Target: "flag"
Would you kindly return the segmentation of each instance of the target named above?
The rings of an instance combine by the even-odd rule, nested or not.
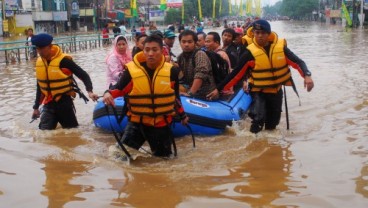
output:
[[[252,1],[254,0],[247,0],[246,5],[246,13],[248,16],[252,15]]]
[[[345,0],[343,1],[342,2],[342,10],[348,25],[349,26],[351,27],[352,25],[352,19],[350,17],[349,12],[346,6]]]
[[[256,14],[257,17],[261,17],[262,10],[261,5],[261,0],[255,0],[255,4]]]
[[[131,13],[133,17],[138,17],[137,8],[137,0],[131,0]]]
[[[167,1],[165,0],[160,0],[160,10],[166,10],[167,6]]]
[[[182,20],[182,24],[184,24],[184,16],[185,18],[184,13],[184,3],[183,1],[182,8],[181,13],[182,11],[181,16]]]
[[[199,21],[202,21],[202,13],[201,2],[202,1],[198,0],[198,4],[199,16]]]
[[[216,0],[213,0],[213,11],[212,18],[215,19],[216,15],[215,8],[216,10]]]
[[[222,11],[222,0],[220,0],[219,11],[219,15],[221,15]]]
[[[239,15],[242,16],[243,14],[243,2],[244,1],[240,0],[240,4],[239,8],[240,6],[239,11]]]

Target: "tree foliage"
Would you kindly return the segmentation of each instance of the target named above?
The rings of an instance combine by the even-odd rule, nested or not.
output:
[[[267,6],[263,8],[264,16],[275,16],[280,15],[280,11],[282,4],[282,2],[280,1],[275,4],[276,5],[271,6],[267,5]]]
[[[270,16],[268,15],[274,16],[276,15],[287,16],[293,19],[303,19],[303,18],[311,16],[313,11],[318,10],[319,4],[319,0],[283,0],[279,2],[278,2],[273,6],[268,6],[264,8],[265,16]]]
[[[166,11],[165,22],[168,23],[180,22],[181,18],[181,11],[178,9],[169,9]]]
[[[283,0],[282,3],[280,10],[280,14],[284,16],[288,16],[293,19],[301,19],[310,16],[314,10],[318,10],[318,6],[319,0]]]

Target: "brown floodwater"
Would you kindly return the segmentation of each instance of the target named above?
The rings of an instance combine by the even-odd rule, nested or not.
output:
[[[0,64],[0,207],[76,207],[176,207],[180,208],[195,207],[343,207],[368,207],[368,69],[367,65],[368,31],[359,29],[345,31],[339,26],[329,26],[315,22],[271,22],[272,29],[287,40],[289,48],[304,60],[313,74],[315,88],[308,94],[303,87],[303,81],[293,69],[294,78],[300,95],[301,107],[297,96],[291,89],[287,91],[291,130],[286,130],[285,114],[275,132],[262,132],[256,136],[248,133],[250,119],[235,124],[222,135],[213,137],[197,137],[197,146],[194,150],[189,136],[177,140],[178,158],[167,160],[153,158],[144,153],[133,153],[137,158],[129,163],[115,160],[110,150],[115,143],[113,135],[103,132],[95,127],[92,120],[93,102],[86,104],[78,98],[75,102],[80,128],[68,130],[41,131],[37,129],[38,121],[30,123],[35,92],[34,61],[24,61],[18,64]],[[101,48],[72,54],[76,62],[91,75],[96,94],[102,95],[105,89],[105,58],[110,48]],[[176,41],[174,51],[177,55],[181,50]]]

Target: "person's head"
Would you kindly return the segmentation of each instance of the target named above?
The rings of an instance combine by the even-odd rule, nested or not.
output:
[[[234,29],[230,28],[225,28],[227,29],[223,30],[222,35],[222,39],[224,47],[225,46],[227,46],[231,44],[235,38],[235,33]]]
[[[173,31],[169,30],[168,30],[164,32],[164,39],[163,39],[165,44],[171,48],[173,47],[175,40],[176,35],[175,34]]]
[[[195,32],[191,30],[184,30],[181,34],[180,32],[179,39],[180,45],[184,53],[185,52],[190,52],[194,51],[196,47],[196,42],[197,44],[198,40],[197,36]]]
[[[127,41],[125,37],[121,35],[120,35],[115,38],[115,50],[120,54],[125,54],[127,50],[128,46],[128,45]]]
[[[149,37],[148,35],[143,44],[144,45],[143,52],[146,58],[147,66],[150,68],[155,69],[161,62],[163,58],[163,44],[162,40],[159,36],[155,35],[150,35]]]
[[[46,59],[48,60],[50,59],[52,55],[52,50],[51,52],[53,38],[51,35],[44,33],[43,33],[33,36],[31,40],[33,46],[34,45],[36,47],[37,51],[41,57]]]
[[[211,51],[215,51],[221,44],[221,42],[220,35],[216,32],[209,32],[206,37],[205,41],[205,45],[207,49],[207,50]]]
[[[233,43],[234,41],[234,44],[238,45],[242,44],[243,30],[242,28],[236,28],[235,31],[235,37]]]
[[[206,33],[202,32],[201,32],[197,33],[197,35],[198,41],[196,43],[197,47],[198,47],[200,48],[205,47],[205,43]]]
[[[143,44],[145,40],[147,37],[147,35],[145,34],[141,34],[137,36],[136,39],[136,46],[141,50],[143,50],[144,46]]]
[[[265,20],[261,19],[259,19],[252,24],[254,37],[258,45],[259,44],[261,46],[266,46],[268,43],[268,38],[271,32],[271,27],[269,23]]]
[[[163,33],[159,30],[155,30],[151,32],[150,35],[156,35],[160,37],[162,40],[164,36]]]
[[[33,29],[32,28],[28,28],[27,31],[27,36],[33,36]]]

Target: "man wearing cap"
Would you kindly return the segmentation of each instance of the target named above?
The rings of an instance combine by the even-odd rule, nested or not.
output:
[[[210,98],[218,95],[219,90],[228,89],[233,86],[244,77],[248,79],[249,87],[247,90],[249,90],[253,100],[249,111],[249,115],[252,120],[250,131],[253,133],[257,133],[262,130],[265,125],[265,130],[274,130],[279,123],[281,115],[283,93],[281,89],[282,85],[295,86],[292,80],[289,66],[291,66],[299,71],[300,75],[304,78],[304,86],[308,92],[312,90],[314,85],[311,74],[304,61],[297,56],[287,47],[286,40],[278,37],[276,33],[271,31],[270,25],[266,20],[260,19],[253,23],[253,32],[254,36],[253,43],[249,45],[241,58],[238,66],[227,76],[223,82],[217,85],[217,89],[207,95]]]
[[[72,57],[62,52],[59,46],[52,44],[53,38],[51,35],[43,33],[44,34],[35,35],[32,39],[32,45],[36,46],[37,51],[40,55],[37,60],[36,65],[36,69],[37,87],[35,103],[33,107],[34,111],[33,112],[32,119],[40,118],[40,113],[39,108],[40,104],[44,104],[39,127],[42,130],[54,130],[59,122],[63,128],[74,128],[78,126],[73,100],[77,93],[87,102],[88,100],[78,87],[73,77],[73,73],[84,82],[89,97],[94,101],[98,100],[98,96],[92,92],[93,88],[91,80],[88,74],[73,61]]]
[[[245,51],[246,49],[246,44],[245,46],[242,42],[243,33],[243,29],[241,28],[236,28],[235,31],[235,36],[234,41],[233,41],[235,46],[236,46],[238,57],[239,59]]]
[[[174,32],[170,30],[166,30],[164,33],[163,38],[163,53],[165,57],[165,61],[171,63],[169,62],[173,62],[173,58],[176,57],[172,52],[171,49],[173,47],[175,40],[176,35],[175,34]]]

